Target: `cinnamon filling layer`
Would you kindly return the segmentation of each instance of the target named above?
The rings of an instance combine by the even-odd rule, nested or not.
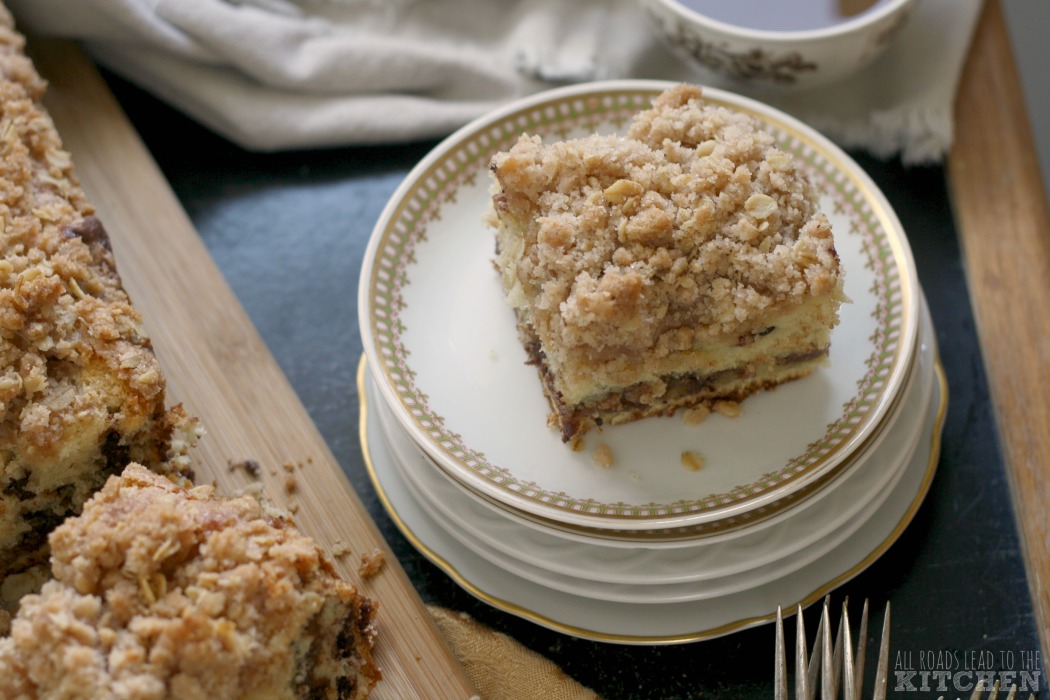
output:
[[[747,365],[702,375],[696,373],[663,376],[658,379],[663,389],[658,395],[654,391],[654,382],[643,382],[609,393],[597,400],[574,406],[568,405],[555,387],[554,379],[538,340],[533,339],[525,343],[529,364],[536,366],[540,374],[544,390],[553,410],[557,413],[563,442],[570,442],[587,425],[601,426],[606,423],[621,423],[645,417],[671,414],[680,409],[718,400],[740,401],[759,390],[770,388],[804,373],[808,366],[828,355],[828,347],[777,357],[775,363],[767,368],[773,370],[772,375],[758,379],[755,365]]]

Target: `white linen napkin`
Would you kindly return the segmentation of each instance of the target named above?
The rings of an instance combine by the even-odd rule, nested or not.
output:
[[[473,118],[517,98],[558,84],[614,78],[660,78],[698,82],[745,93],[748,89],[683,67],[655,37],[634,0],[219,0],[7,0],[20,26],[36,33],[80,38],[101,64],[152,92],[246,149],[269,150],[401,142],[441,137]],[[849,83],[796,95],[753,95],[806,121],[846,147],[865,148],[881,156],[899,155],[906,163],[938,161],[951,143],[953,97],[981,0],[922,0],[888,54]]]

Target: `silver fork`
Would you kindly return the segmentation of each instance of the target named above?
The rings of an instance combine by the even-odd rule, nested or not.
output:
[[[832,643],[830,616],[830,597],[825,597],[812,655],[807,650],[807,641],[801,606],[796,611],[796,638],[794,700],[814,700],[819,686],[822,700],[837,700],[841,689],[844,700],[862,700],[868,619],[868,601],[864,601],[858,633],[857,648],[853,649],[848,612],[848,598],[843,604],[839,627]],[[887,601],[877,661],[876,674],[871,700],[885,700],[888,686],[890,653],[889,649],[891,609]],[[782,609],[778,606],[775,631],[775,665],[774,700],[789,700],[784,630]],[[1000,689],[998,681],[985,697],[980,688],[974,690],[969,700],[998,700]],[[1016,700],[1018,686],[1012,686],[1004,700]],[[1029,696],[1029,700],[1036,698],[1034,693]],[[942,696],[937,700],[947,700]]]
[[[807,651],[807,640],[801,606],[796,611],[795,677],[794,700],[814,700],[819,687],[822,700],[837,700],[841,689],[844,700],[861,700],[867,642],[868,602],[864,602],[858,634],[858,643],[854,651],[848,615],[848,600],[844,601],[839,625],[832,643],[830,615],[830,598],[825,598],[812,655]],[[774,700],[789,700],[785,644],[782,609],[778,606],[776,622]],[[885,700],[888,686],[890,606],[887,602],[872,697],[872,700]]]

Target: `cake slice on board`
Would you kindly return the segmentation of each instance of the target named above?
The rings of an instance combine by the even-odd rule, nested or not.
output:
[[[69,519],[50,535],[53,577],[40,592],[23,598],[9,637],[0,638],[0,697],[11,698],[264,698],[291,700],[325,698],[356,700],[366,697],[381,676],[372,658],[376,604],[337,576],[323,551],[281,514],[267,509],[253,497],[221,498],[211,486],[185,487],[132,463],[88,501],[79,517]]]
[[[88,497],[132,461],[173,477],[187,477],[187,450],[197,438],[197,424],[178,407],[165,405],[165,382],[141,318],[122,286],[105,228],[79,186],[70,157],[41,101],[46,85],[24,53],[24,40],[6,9],[0,6],[0,596],[9,600],[31,584],[12,577],[47,561],[46,535],[69,515],[75,515]]]

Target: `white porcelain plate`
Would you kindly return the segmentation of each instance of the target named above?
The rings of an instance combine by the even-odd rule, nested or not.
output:
[[[732,540],[697,539],[692,546],[667,549],[608,547],[604,540],[568,540],[555,531],[544,531],[508,517],[508,513],[490,509],[429,466],[378,395],[371,371],[364,375],[368,417],[379,424],[392,460],[388,463],[373,463],[373,469],[396,468],[419,506],[452,537],[488,561],[526,579],[565,592],[621,602],[668,602],[709,598],[774,580],[809,564],[853,534],[877,511],[897,484],[918,445],[935,380],[936,347],[931,328],[924,322],[920,334],[919,366],[910,379],[896,421],[883,442],[821,498],[808,500],[799,508],[789,510],[774,528],[763,523]]]
[[[528,98],[465,126],[438,146],[408,175],[384,210],[365,252],[359,292],[361,328],[366,356],[378,375],[380,390],[405,428],[442,468],[482,493],[531,514],[574,525],[622,530],[678,527],[724,519],[770,505],[830,473],[869,437],[890,409],[908,367],[916,339],[918,296],[914,263],[899,221],[875,185],[848,156],[812,129],[760,103],[711,88],[705,92],[707,101],[751,114],[803,163],[821,196],[821,206],[831,219],[845,274],[845,289],[852,302],[843,306],[827,365],[806,378],[749,398],[739,419],[717,415],[695,427],[676,417],[643,420],[590,435],[581,451],[570,451],[546,421],[549,410],[536,373],[519,342],[512,310],[506,305],[493,266],[494,234],[481,223],[489,201],[488,163],[495,152],[508,148],[523,131],[558,139],[598,132],[622,132],[631,117],[671,83],[651,81],[619,81],[572,86]],[[590,454],[599,441],[608,444],[616,460],[614,469],[597,468]],[[681,453],[688,449],[704,455],[705,468],[690,472],[681,466]]]
[[[566,634],[599,641],[627,644],[673,644],[709,639],[773,620],[778,605],[789,610],[798,605],[807,606],[867,568],[897,540],[915,516],[932,482],[939,456],[941,432],[948,398],[943,372],[938,364],[918,443],[893,490],[862,528],[806,566],[761,585],[728,591],[708,599],[658,603],[617,602],[563,592],[528,580],[495,565],[455,539],[421,508],[395,466],[378,421],[369,420],[368,404],[361,405],[361,437],[367,468],[383,505],[399,529],[417,549],[467,591],[494,607]],[[359,391],[364,403],[367,395],[363,370],[359,375]]]

